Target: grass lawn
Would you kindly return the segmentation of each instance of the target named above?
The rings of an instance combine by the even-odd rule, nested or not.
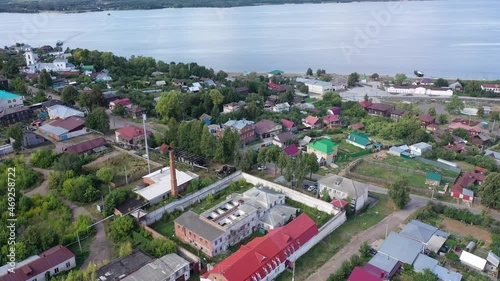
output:
[[[86,258],[89,256],[90,252],[90,247],[95,237],[91,237],[87,239],[82,241],[81,242],[82,251],[80,251],[79,244],[75,243],[69,246],[68,248],[71,252],[75,254],[76,264],[76,268],[80,268],[83,264]]]
[[[429,172],[439,172],[442,176],[455,177],[457,176],[457,173],[441,168],[431,165],[429,165],[414,159],[408,159],[388,154],[387,155],[386,159],[382,160],[374,160],[376,161],[380,161],[384,163],[392,165],[420,171]]]
[[[300,258],[296,261],[295,280],[305,280],[346,245],[350,242],[352,237],[358,233],[363,231],[375,225],[395,210],[388,197],[384,195],[377,194],[373,196],[380,200],[374,207],[368,210],[362,215],[349,219],[332,233],[316,245]],[[291,272],[285,271],[275,281],[290,281],[292,276]]]
[[[344,141],[343,141],[339,143],[339,151],[341,151],[347,154],[355,153],[359,152],[364,151],[363,149],[355,146]]]
[[[314,104],[317,100],[316,98],[312,98],[308,97],[310,98],[305,98],[304,101],[306,103],[310,103]]]

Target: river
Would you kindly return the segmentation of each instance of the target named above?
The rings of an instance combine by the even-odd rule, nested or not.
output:
[[[78,47],[112,52],[122,56],[150,56],[166,62],[196,62],[201,65],[228,71],[252,71],[265,72],[278,69],[294,73],[304,73],[307,68],[321,68],[333,73],[348,73],[352,72],[388,74],[403,73],[413,76],[413,70],[420,69],[428,76],[453,78],[500,79],[500,68],[497,64],[500,60],[500,1],[494,0],[465,1],[461,0],[435,1],[384,2],[283,5],[225,8],[195,8],[121,11],[101,12],[69,14],[60,13],[40,14],[0,14],[0,47],[22,41],[36,47],[46,44],[54,45],[56,41],[63,40],[66,47],[74,48]]]

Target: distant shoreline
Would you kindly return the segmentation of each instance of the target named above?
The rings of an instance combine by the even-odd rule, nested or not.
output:
[[[146,0],[143,6],[127,6],[127,3],[121,3],[116,7],[104,7],[100,6],[99,8],[91,6],[87,8],[76,5],[74,11],[66,7],[57,2],[60,7],[60,10],[35,9],[30,9],[30,6],[35,6],[30,2],[17,0],[9,3],[0,8],[0,13],[16,13],[33,14],[37,13],[44,14],[65,14],[80,13],[103,12],[123,11],[144,10],[174,9],[191,8],[227,8],[246,7],[267,6],[288,5],[311,4],[336,4],[355,3],[400,2],[400,0],[326,0],[319,2],[312,0],[293,0],[277,0],[284,2],[270,3],[250,3],[246,4],[244,0],[240,5],[227,5],[227,3],[214,1],[212,5],[196,5],[196,3],[190,4],[188,1],[174,0],[170,2],[175,2],[179,1],[179,4],[169,5],[163,4],[154,4],[155,0]],[[408,0],[413,2],[424,1],[433,1],[431,0]],[[56,3],[50,0],[46,3],[55,4]],[[95,3],[91,3],[88,5],[98,5],[97,1]],[[24,7],[17,7],[17,5],[22,3]],[[150,2],[155,6],[147,6]]]

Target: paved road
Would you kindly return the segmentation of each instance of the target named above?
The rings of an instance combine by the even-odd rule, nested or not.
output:
[[[328,276],[336,271],[340,266],[342,262],[349,259],[353,254],[357,253],[362,243],[366,241],[369,245],[382,237],[385,237],[386,231],[389,232],[397,228],[400,224],[414,213],[420,208],[426,205],[429,199],[421,198],[412,198],[411,202],[406,207],[404,210],[400,210],[391,214],[376,225],[356,235],[351,239],[350,243],[343,248],[317,271],[306,280],[309,281],[322,281],[327,280]]]

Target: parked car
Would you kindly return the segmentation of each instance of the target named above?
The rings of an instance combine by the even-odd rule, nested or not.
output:
[[[267,169],[268,168],[264,165],[258,167],[258,171],[262,171]]]
[[[371,247],[369,249],[369,254],[375,256],[376,255],[378,251],[374,249]]]
[[[308,184],[304,184],[303,187],[303,189],[308,189],[309,187],[309,185]]]

